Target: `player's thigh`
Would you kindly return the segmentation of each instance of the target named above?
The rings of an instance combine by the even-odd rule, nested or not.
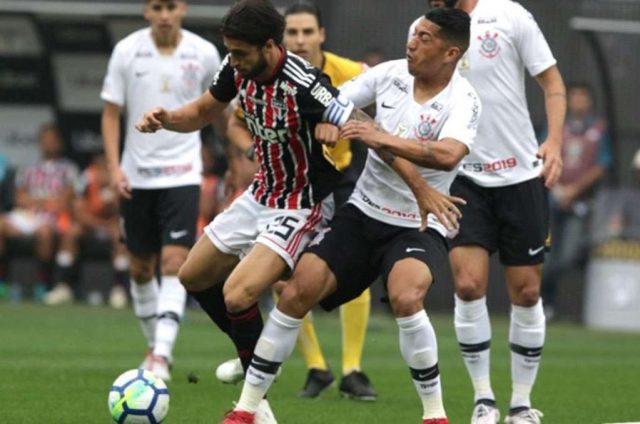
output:
[[[157,209],[159,224],[161,235],[161,242],[163,246],[169,245],[182,246],[188,249],[194,244],[197,234],[197,223],[199,211],[200,188],[196,185],[189,185],[159,190]]]
[[[230,311],[236,311],[245,309],[257,301],[262,292],[280,279],[289,269],[287,262],[277,253],[270,248],[258,242],[246,257],[243,258],[233,270],[227,279],[224,286],[225,303]]]
[[[161,247],[161,234],[157,214],[157,190],[145,190],[136,189],[132,190],[130,199],[122,199],[120,205],[120,210],[122,221],[122,235],[128,251],[136,255],[146,255],[159,252]]]
[[[325,260],[313,253],[309,252],[305,252],[302,256],[297,264],[292,277],[286,283],[278,301],[278,309],[285,314],[296,317],[301,318],[317,304],[322,300],[335,292],[337,285],[336,277],[331,270]]]
[[[549,229],[549,217],[547,191],[541,178],[534,179],[510,186],[497,189],[497,194],[495,205],[500,222],[499,252],[501,262],[507,266],[520,266],[539,265],[544,261],[545,249],[545,242]]]
[[[406,316],[417,312],[423,308],[423,300],[430,286],[436,281],[444,279],[443,275],[446,271],[447,253],[447,242],[442,235],[432,229],[422,232],[415,229],[406,229],[396,237],[389,245],[383,257],[383,279],[386,283],[387,292],[392,308],[397,316]]]
[[[468,301],[467,297],[474,297],[471,293],[464,293],[468,291],[473,291],[486,292],[488,283],[490,258],[489,252],[483,247],[475,245],[469,245],[465,246],[459,246],[450,250],[449,255],[449,260],[454,284],[457,294]]]
[[[215,246],[207,236],[203,235],[196,243],[189,252],[185,261],[180,268],[178,276],[183,285],[190,291],[200,291],[224,281],[238,262],[238,257],[221,251]]]
[[[379,264],[374,255],[375,246],[373,240],[367,238],[368,234],[366,224],[368,218],[352,205],[348,204],[339,208],[334,218],[314,239],[310,244],[307,251],[323,263],[326,268],[336,280],[335,289],[322,293],[322,307],[327,310],[331,310],[357,297],[372,284],[379,272]],[[302,265],[302,258],[294,273],[302,281],[301,272],[306,270]],[[307,262],[311,260],[306,253],[303,257]],[[323,271],[322,275],[330,275]],[[311,272],[306,272],[312,276]]]

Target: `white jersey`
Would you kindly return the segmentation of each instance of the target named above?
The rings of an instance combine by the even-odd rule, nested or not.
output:
[[[414,78],[408,73],[407,62],[403,59],[383,63],[364,73],[340,87],[341,94],[353,101],[356,107],[364,107],[376,102],[376,121],[386,132],[407,139],[424,141],[429,140],[434,141],[451,138],[463,143],[470,148],[474,139],[481,110],[480,102],[472,86],[456,72],[449,83],[441,92],[424,104],[417,103],[413,98]],[[349,200],[365,214],[380,221],[397,226],[416,228],[420,226],[421,220],[415,197],[400,176],[379,157],[377,153],[370,149],[365,167]],[[447,194],[457,171],[441,171],[418,166],[419,172],[434,189]],[[446,229],[434,215],[429,215],[429,225],[446,237]]]
[[[202,168],[200,153],[201,142],[199,132],[185,134],[163,130],[151,135],[141,133],[135,129],[135,124],[146,111],[159,106],[169,110],[176,109],[198,98],[208,87],[220,64],[220,55],[213,44],[186,30],[182,29],[182,38],[172,55],[160,55],[152,38],[150,27],[133,32],[116,45],[110,60],[101,95],[103,100],[126,108],[126,136],[121,165],[133,188],[151,189],[200,184]]]
[[[530,117],[525,92],[525,69],[534,77],[557,63],[534,17],[518,3],[508,0],[479,0],[471,15],[471,37],[469,49],[459,63],[459,70],[469,81],[477,91],[484,109],[473,151],[463,161],[460,173],[483,187],[496,187],[516,184],[536,177],[541,173],[542,162],[536,156],[538,144]],[[420,18],[412,26],[413,30]]]

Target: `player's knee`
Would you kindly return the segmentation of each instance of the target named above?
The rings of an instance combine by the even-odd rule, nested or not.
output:
[[[133,281],[139,284],[144,284],[150,282],[154,277],[154,272],[153,267],[134,261],[130,262],[130,274]]]
[[[518,292],[518,297],[516,301],[519,306],[523,306],[528,307],[534,306],[538,301],[540,297],[540,288],[538,284],[529,284],[523,286]]]
[[[185,260],[185,258],[181,255],[168,255],[162,257],[161,270],[162,275],[178,275],[179,272]]]
[[[231,284],[227,282],[224,287],[223,293],[226,307],[229,312],[239,312],[247,309],[256,303],[260,293],[251,287],[242,286]]]
[[[422,287],[416,287],[408,289],[399,290],[389,294],[389,299],[392,310],[396,316],[409,316],[424,308],[423,304],[426,293],[426,289]]]
[[[455,284],[455,290],[458,297],[464,301],[472,301],[481,298],[484,294],[481,288],[482,286],[479,281],[471,277],[462,278],[456,279]]]
[[[202,281],[198,277],[198,275],[193,268],[188,262],[184,262],[179,268],[177,274],[180,282],[184,286],[187,291],[202,291],[203,287]]]
[[[303,317],[315,304],[315,297],[304,285],[300,284],[295,280],[291,280],[286,285],[284,289],[280,295],[280,299],[277,305],[291,315]]]

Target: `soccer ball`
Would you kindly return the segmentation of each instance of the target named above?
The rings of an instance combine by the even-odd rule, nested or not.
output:
[[[162,422],[168,413],[170,396],[166,384],[150,372],[142,369],[132,369],[121,374],[114,382],[108,395],[108,405],[112,418],[119,424],[157,424]]]

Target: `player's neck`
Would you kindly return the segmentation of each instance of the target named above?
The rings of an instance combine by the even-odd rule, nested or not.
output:
[[[446,74],[427,77],[416,77],[414,80],[414,86],[413,95],[416,102],[420,104],[424,104],[441,92],[449,83],[451,79],[451,74]]]
[[[309,62],[315,67],[322,70],[324,65],[325,59],[324,55],[321,49],[314,56],[310,58]]]
[[[461,0],[458,4],[458,8],[470,14],[474,9],[478,3],[479,0]]]
[[[178,30],[165,36],[152,32],[152,36],[154,43],[160,54],[167,55],[172,54],[176,49],[182,37],[182,31]]]

